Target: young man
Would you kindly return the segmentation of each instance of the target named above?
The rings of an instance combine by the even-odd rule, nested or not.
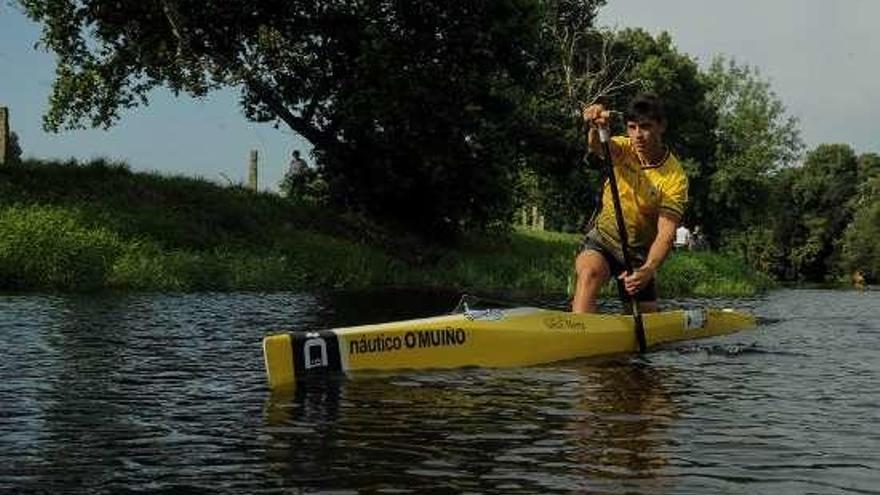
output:
[[[656,273],[670,251],[677,227],[682,217],[687,199],[688,182],[683,168],[664,143],[663,138],[667,123],[662,103],[654,95],[644,94],[637,97],[630,103],[624,116],[628,135],[613,137],[609,143],[633,265],[633,273],[625,273],[621,244],[610,187],[606,178],[600,210],[587,233],[575,262],[577,278],[571,311],[579,313],[596,311],[596,298],[601,287],[612,277],[616,278],[621,298],[626,299],[635,295],[642,312],[657,311]],[[598,134],[598,127],[608,127],[610,113],[601,105],[593,105],[584,110],[584,117],[589,125],[589,152],[604,158],[604,150]]]

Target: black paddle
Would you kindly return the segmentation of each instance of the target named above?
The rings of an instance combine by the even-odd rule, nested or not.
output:
[[[605,156],[604,163],[610,186],[615,212],[617,226],[620,237],[623,256],[623,260],[624,268],[627,273],[633,273],[632,261],[629,253],[628,238],[621,206],[616,178],[612,162],[611,152],[609,143],[610,131],[606,126],[599,129],[600,139],[603,145]],[[629,295],[635,326],[635,332],[640,353],[646,352],[647,348],[646,337],[641,313],[635,296]]]

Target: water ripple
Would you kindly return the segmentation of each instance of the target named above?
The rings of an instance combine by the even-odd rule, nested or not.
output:
[[[279,394],[266,391],[259,340],[268,331],[345,325],[441,313],[454,306],[455,296],[421,292],[314,294],[281,293],[0,296],[0,492],[16,493],[313,493],[690,493],[880,494],[880,385],[879,293],[785,290],[757,299],[667,301],[667,307],[732,306],[752,310],[762,321],[758,331],[660,349],[644,357],[584,360],[518,369],[486,370],[477,369],[368,375],[310,383]]]

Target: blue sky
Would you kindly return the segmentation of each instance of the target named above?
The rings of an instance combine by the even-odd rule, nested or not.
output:
[[[880,135],[875,114],[880,108],[880,28],[880,0],[610,0],[600,15],[599,24],[610,27],[642,27],[654,34],[668,30],[679,49],[705,64],[718,53],[758,67],[792,114],[800,119],[803,136],[809,147],[828,142],[850,143],[857,152],[880,152]],[[10,107],[12,129],[19,134],[26,157],[87,159],[100,156],[127,161],[133,169],[203,177],[220,183],[245,181],[249,149],[257,149],[261,155],[260,188],[275,190],[293,149],[308,150],[308,144],[289,130],[248,122],[240,112],[234,89],[214,93],[202,101],[183,96],[177,98],[163,90],[152,93],[150,105],[127,112],[115,127],[106,130],[68,131],[52,135],[41,130],[41,117],[46,107],[55,68],[52,55],[34,49],[40,29],[7,2],[0,3],[0,105]]]

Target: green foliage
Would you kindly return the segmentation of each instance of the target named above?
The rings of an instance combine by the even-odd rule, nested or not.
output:
[[[711,89],[707,96],[710,103],[717,111],[718,120],[715,132],[718,140],[714,158],[714,171],[710,177],[711,190],[701,220],[712,240],[722,232],[760,223],[766,218],[766,205],[770,202],[771,176],[782,167],[793,162],[798,156],[803,146],[795,118],[788,116],[781,100],[770,88],[769,82],[763,79],[757,69],[718,56],[714,59],[706,76],[707,84]]]
[[[0,206],[0,287],[7,289],[92,290],[103,286],[105,278],[112,270],[112,264],[122,248],[122,243],[118,236],[105,228],[92,226],[85,222],[81,211],[41,205],[13,205]]]
[[[770,279],[758,273],[752,272],[740,258],[709,252],[691,252],[679,251],[672,254],[664,264],[658,276],[658,290],[662,295],[671,294],[678,296],[715,296],[719,295],[742,296],[751,295],[765,290],[772,286]]]
[[[577,235],[530,231],[515,231],[505,236],[490,237],[480,236],[470,237],[459,250],[446,252],[434,268],[419,275],[416,281],[420,285],[448,288],[465,292],[478,290],[499,293],[525,293],[551,295],[565,294],[578,240]]]
[[[462,230],[486,228],[499,221],[508,222],[513,209],[511,195],[518,144],[516,134],[520,104],[536,80],[529,66],[538,39],[535,2],[495,1],[464,5],[445,2],[376,3],[361,14],[370,21],[359,26],[358,57],[346,62],[358,84],[345,84],[336,95],[333,117],[346,144],[316,151],[333,203],[430,235],[435,241],[449,242]]]
[[[724,252],[737,257],[742,260],[746,260],[752,269],[764,274],[771,274],[784,275],[786,263],[786,252],[784,246],[777,241],[774,229],[770,227],[760,226],[753,226],[730,232],[725,240]]]
[[[132,173],[125,165],[98,160],[85,165],[28,161],[21,166],[0,169],[0,206],[3,210],[0,267],[3,288],[84,290],[102,287],[153,290],[183,290],[286,289],[367,285],[386,281],[391,257],[361,244],[364,240],[378,243],[387,234],[354,218],[335,215],[305,204],[292,204],[269,194],[255,194],[239,187],[225,188],[196,179]],[[406,249],[403,239],[387,243],[389,250]]]
[[[849,274],[856,270],[863,270],[867,277],[876,281],[880,276],[880,174],[872,176],[860,185],[860,191],[854,204],[855,210],[853,220],[847,227],[844,233],[842,245],[842,256],[840,268],[844,273]]]
[[[197,180],[132,173],[124,165],[97,161],[87,165],[31,162],[19,167],[0,168],[0,288],[18,290],[80,290],[109,289],[183,291],[206,290],[305,290],[391,286],[428,287],[481,292],[564,295],[570,276],[579,235],[538,232],[514,232],[468,236],[459,250],[440,249],[377,227],[363,218],[320,211],[308,205]],[[158,225],[153,217],[158,213],[142,201],[124,200],[130,194],[144,195],[163,205],[166,218]],[[739,275],[706,282],[714,290],[739,292]],[[671,280],[667,296],[690,285]],[[220,211],[228,221],[203,229]],[[203,232],[205,239],[181,234],[190,231]]]
[[[864,185],[880,176],[880,155],[873,153],[866,153],[858,156],[858,182],[860,185]]]
[[[857,191],[858,162],[854,152],[848,145],[839,144],[831,145],[825,144],[808,153],[803,167],[790,171],[786,186],[780,190],[781,204],[777,228],[777,241],[788,248],[787,259],[790,270],[800,278],[812,281],[822,281],[831,271],[839,256],[839,241],[852,217],[852,201]]]
[[[312,169],[309,169],[296,174],[287,173],[284,177],[281,182],[279,189],[284,196],[294,201],[302,202],[314,205],[321,205],[329,202],[327,186],[326,181],[322,178],[320,173]]]

